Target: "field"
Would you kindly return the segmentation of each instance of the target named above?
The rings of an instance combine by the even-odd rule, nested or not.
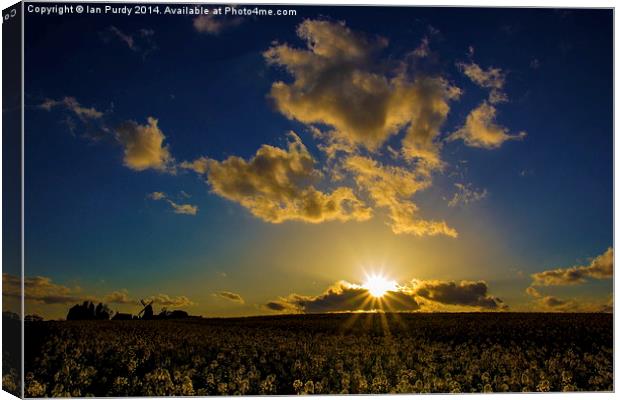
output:
[[[25,392],[30,397],[59,396],[88,396],[276,394],[464,392],[613,391],[612,314],[553,314],[473,313],[468,314],[342,314],[219,319],[194,319],[175,321],[105,321],[35,322],[26,324]]]

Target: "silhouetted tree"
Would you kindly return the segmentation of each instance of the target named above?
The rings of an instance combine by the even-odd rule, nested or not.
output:
[[[71,307],[67,315],[67,320],[107,320],[110,318],[111,312],[109,308],[104,304],[100,303],[95,307],[93,303],[89,301],[85,301],[82,305],[77,304]]]
[[[3,319],[14,320],[20,320],[20,318],[19,314],[9,311],[3,311],[2,313]]]
[[[106,320],[110,319],[112,312],[107,306],[101,303],[99,303],[96,308],[95,311],[95,318],[99,320]]]

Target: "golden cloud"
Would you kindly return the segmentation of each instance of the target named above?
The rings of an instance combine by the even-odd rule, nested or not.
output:
[[[147,197],[153,200],[162,200],[166,198],[166,194],[163,192],[153,192],[149,194],[148,193]]]
[[[357,311],[388,311],[399,312],[420,310],[425,311],[432,311],[447,307],[457,306],[468,309],[503,310],[508,308],[499,298],[488,295],[488,288],[486,282],[482,281],[475,282],[465,281],[459,282],[434,280],[430,281],[414,280],[411,285],[396,286],[395,290],[388,291],[380,298],[374,298],[366,287],[343,281],[339,281],[318,296],[313,296],[293,294],[268,302],[263,306],[268,310],[287,313],[315,313]]]
[[[118,291],[115,291],[103,297],[103,303],[126,304],[137,304],[137,300],[130,297],[126,290],[122,290]]]
[[[83,136],[95,142],[111,136],[124,148],[123,164],[129,168],[138,171],[154,169],[162,172],[175,173],[174,159],[171,155],[168,146],[163,144],[166,138],[158,126],[158,119],[148,116],[146,125],[141,125],[134,121],[126,121],[122,123],[115,129],[110,129],[103,112],[99,111],[92,107],[83,107],[74,97],[65,97],[60,100],[47,99],[40,104],[39,108],[49,111],[56,107],[61,107],[78,117],[84,125],[85,131]],[[66,122],[71,132],[75,130],[76,122],[68,116]],[[147,29],[143,34],[151,35]]]
[[[465,124],[449,136],[448,140],[452,141],[457,139],[461,139],[469,146],[490,149],[494,149],[500,147],[505,141],[512,140],[522,140],[527,134],[523,131],[516,134],[510,134],[508,128],[499,125],[495,122],[497,111],[495,107],[486,100],[468,114]]]
[[[377,207],[387,208],[389,213],[390,221],[389,225],[395,234],[413,234],[418,236],[431,235],[444,235],[457,238],[457,232],[443,221],[429,221],[418,218],[418,208],[409,198],[419,191],[429,187],[431,183],[427,176],[401,167],[382,165],[378,162],[367,157],[359,156],[349,156],[345,162],[345,168],[353,174],[356,183],[360,189],[366,191]]]
[[[525,290],[527,294],[535,298],[541,298],[542,296],[537,289],[531,286],[527,288]]]
[[[35,303],[44,304],[65,304],[72,303],[84,298],[79,292],[79,288],[72,288],[54,283],[51,278],[42,276],[35,276],[33,277],[26,277],[23,279],[25,300]],[[3,295],[16,298],[21,298],[22,293],[21,278],[7,273],[3,273]]]
[[[479,65],[473,62],[469,63],[463,63],[461,62],[456,64],[468,78],[481,87],[490,89],[489,100],[492,104],[494,104],[507,101],[508,99],[503,90],[505,83],[506,74],[499,68],[490,67],[486,70],[482,69]]]
[[[326,290],[323,294],[316,296],[309,296],[292,294],[285,298],[281,298],[267,303],[265,307],[273,311],[286,312],[320,313],[354,311],[372,311],[376,310],[389,311],[414,311],[419,309],[419,305],[413,297],[406,293],[398,291],[388,291],[380,300],[372,297],[367,288],[344,281],[340,281]]]
[[[517,134],[510,134],[508,128],[499,125],[495,122],[497,111],[495,104],[508,101],[508,97],[503,90],[506,78],[506,74],[499,68],[490,67],[486,70],[482,68],[474,62],[466,63],[457,63],[457,65],[465,75],[471,79],[474,83],[483,88],[489,89],[489,94],[488,99],[483,102],[469,113],[463,126],[449,136],[448,140],[462,139],[467,146],[489,149],[499,148],[506,140],[521,140],[526,136],[526,132],[520,132]]]
[[[542,311],[563,312],[613,312],[613,303],[612,299],[605,303],[596,302],[592,303],[580,301],[576,299],[562,299],[555,296],[547,295],[543,295],[533,287],[528,287],[525,292],[535,299],[534,304],[535,308]]]
[[[233,292],[225,291],[221,291],[219,292],[213,293],[214,296],[220,298],[230,301],[241,303],[241,304],[245,303],[243,297],[239,294]]]
[[[403,128],[408,127],[403,144],[403,154],[410,158],[420,158],[434,168],[440,166],[439,145],[435,140],[449,110],[448,101],[459,96],[460,90],[448,83],[445,79],[420,76],[413,80],[406,76],[406,67],[383,74],[381,63],[374,60],[377,53],[387,45],[387,40],[383,38],[370,39],[362,34],[351,30],[343,23],[312,20],[305,20],[297,29],[298,36],[307,42],[306,49],[296,49],[286,45],[274,45],[263,54],[269,64],[283,66],[294,78],[293,83],[274,82],[270,94],[280,112],[289,118],[308,124],[323,124],[335,128],[328,134],[337,138],[336,143],[344,143],[343,149],[350,149],[347,143],[362,146],[369,150],[377,150],[391,136],[396,134]]]
[[[24,277],[25,298],[26,302],[48,305],[61,304],[73,304],[87,301],[120,304],[131,304],[138,302],[129,296],[128,291],[124,289],[112,292],[101,297],[84,294],[78,287],[72,288],[54,282],[51,278],[42,276]],[[152,300],[157,304],[164,306],[181,307],[195,305],[187,296],[170,296],[166,294],[159,294],[148,298],[148,300]],[[21,298],[21,278],[7,273],[3,273],[3,295],[15,298]]]
[[[468,77],[475,83],[484,88],[489,88],[502,89],[505,83],[505,75],[500,68],[495,68],[491,67],[486,70],[482,69],[479,65],[473,62],[467,63],[460,62],[456,64],[464,73]]]
[[[295,220],[313,223],[335,220],[344,221],[354,220],[361,221],[369,219],[372,211],[348,187],[338,187],[330,193],[325,193],[317,189],[314,185],[321,177],[321,173],[314,168],[314,160],[298,136],[291,132],[287,149],[266,145],[261,146],[253,158],[247,161],[234,155],[221,162],[212,159],[202,158],[192,162],[186,162],[179,164],[183,168],[191,169],[199,173],[206,173],[208,182],[216,194],[240,204],[246,208],[255,216],[272,223],[279,223],[289,220]]]
[[[173,164],[174,161],[170,154],[168,146],[164,144],[165,136],[158,126],[158,120],[152,117],[147,117],[147,125],[141,125],[133,121],[126,121],[116,128],[116,137],[118,141],[124,148],[124,154],[123,163],[129,168],[137,171],[141,171],[151,169],[162,171],[172,172]]]
[[[178,204],[172,201],[173,200],[168,200],[168,202],[173,209],[173,212],[177,214],[190,215],[196,215],[198,211],[198,207],[194,205],[188,204]]]
[[[448,81],[440,77],[418,77],[411,87],[403,82],[395,94],[404,107],[411,109],[403,110],[410,118],[409,127],[402,141],[402,153],[407,160],[418,160],[418,169],[427,173],[433,170],[443,168],[443,163],[440,157],[441,143],[437,139],[440,133],[440,129],[444,123],[450,110],[449,101],[457,99],[461,94],[461,90],[454,86],[450,85]],[[405,79],[401,77],[396,80]]]
[[[153,301],[153,303],[158,304],[165,307],[181,307],[192,306],[196,304],[187,297],[185,296],[170,296],[166,294],[161,294],[161,293],[155,296],[151,296],[146,299],[146,301]]]
[[[574,266],[567,268],[559,268],[532,274],[533,281],[531,285],[538,286],[571,285],[586,283],[586,278],[603,279],[609,279],[613,278],[613,248],[609,247],[604,253],[594,258],[588,266]]]
[[[560,299],[554,296],[544,296],[539,299],[539,303],[545,308],[566,308],[567,305],[570,305],[570,301]]]
[[[188,204],[179,204],[170,199],[164,192],[154,192],[147,195],[147,197],[153,200],[159,201],[160,200],[167,202],[172,208],[174,213],[179,214],[192,215],[196,215],[198,211],[198,207],[194,205]]]

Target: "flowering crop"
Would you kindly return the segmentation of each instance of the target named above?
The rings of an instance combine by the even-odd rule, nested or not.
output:
[[[460,314],[344,314],[163,321],[92,321],[34,322],[26,324],[25,392],[30,397],[59,396],[123,396],[208,395],[456,392],[613,391],[612,315],[606,314],[564,314],[464,313]]]

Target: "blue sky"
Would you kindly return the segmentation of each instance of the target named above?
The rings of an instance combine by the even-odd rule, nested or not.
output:
[[[242,315],[274,312],[263,305],[275,299],[300,311],[289,295],[295,293],[314,300],[337,280],[363,285],[365,272],[380,270],[403,286],[415,279],[419,287],[433,283],[485,281],[484,299],[496,296],[514,310],[543,308],[546,295],[563,299],[561,311],[606,303],[611,293],[610,277],[587,273],[583,281],[540,286],[540,298],[524,292],[535,281],[529,275],[558,268],[587,265],[613,245],[612,11],[606,10],[494,9],[296,6],[297,17],[222,17],[213,32],[198,30],[193,16],[26,16],[25,90],[26,196],[26,276],[48,277],[51,289],[68,295],[62,302],[32,301],[32,311],[58,317],[74,298],[92,296],[101,299],[113,292],[126,293],[127,299],[112,308],[134,310],[133,300],[161,294],[190,301],[168,302],[202,315]],[[282,80],[293,92],[295,77],[280,52],[280,65],[267,63],[265,52],[280,45],[313,53],[295,31],[305,20],[326,22],[310,26],[316,36],[338,26],[380,48],[372,56],[372,75],[393,79],[398,63],[405,63],[412,83],[419,76],[441,77],[448,87],[460,90],[458,98],[446,100],[449,110],[433,137],[443,167],[432,168],[428,186],[399,201],[417,206],[416,221],[443,221],[459,235],[395,233],[390,212],[351,174],[340,181],[330,180],[330,174],[354,154],[417,173],[419,162],[391,156],[387,146],[398,149],[407,127],[400,128],[373,150],[361,145],[330,160],[312,130],[318,127],[326,137],[344,128],[319,117],[311,118],[274,96],[271,85]],[[249,161],[264,144],[286,150],[293,130],[324,176],[314,185],[324,193],[346,186],[373,212],[372,218],[341,221],[265,220],[249,203],[251,195],[218,189],[214,168],[233,155]],[[134,120],[134,126],[148,126],[147,117],[156,118],[169,156],[167,167],[135,169],[124,156],[128,144],[119,138],[122,124]],[[491,123],[516,137],[479,146],[473,129],[464,137],[453,136],[482,103],[496,111]],[[203,157],[212,160],[211,170],[205,174],[180,166]],[[427,306],[466,306],[454,301],[426,301]],[[182,204],[196,207],[195,215],[173,212]],[[81,117],[75,112],[77,106],[97,112]],[[494,102],[490,94],[497,89],[507,100]],[[344,104],[341,111],[348,119],[356,110]],[[243,302],[219,295],[224,292],[238,294]],[[366,58],[353,68],[367,68]]]

